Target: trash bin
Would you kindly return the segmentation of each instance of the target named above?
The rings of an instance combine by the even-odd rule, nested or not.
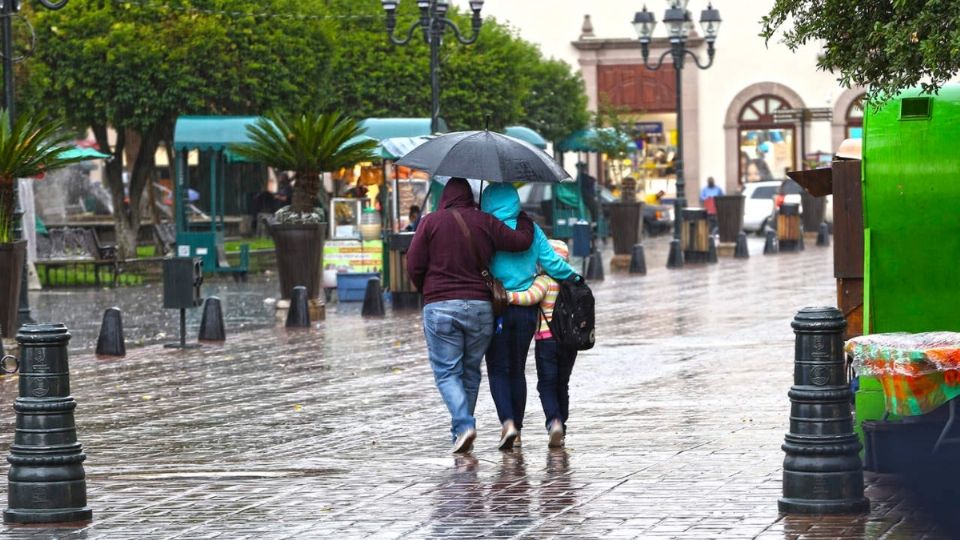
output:
[[[777,236],[780,251],[799,251],[801,243],[801,232],[800,205],[796,203],[784,203],[781,206],[777,215]]]
[[[392,302],[395,309],[419,309],[421,305],[421,296],[410,280],[407,269],[406,256],[415,233],[410,232],[387,234],[389,269],[389,281],[388,285],[391,295]]]
[[[681,245],[683,249],[685,261],[691,263],[707,263],[709,255],[709,227],[707,211],[701,208],[686,208],[681,211],[683,225],[681,231]]]
[[[721,243],[735,243],[738,235],[743,228],[744,210],[744,197],[741,195],[715,196],[719,233]]]
[[[614,255],[631,256],[633,246],[641,241],[641,233],[643,209],[643,203],[633,202],[608,203],[610,218],[610,229],[613,239]]]

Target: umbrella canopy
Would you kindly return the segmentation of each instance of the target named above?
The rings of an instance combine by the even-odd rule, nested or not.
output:
[[[414,149],[396,163],[400,165],[425,171],[435,176],[448,176],[497,182],[553,183],[572,180],[567,172],[546,153],[527,142],[505,135],[484,130],[459,132],[442,135],[425,143]]]
[[[100,152],[93,148],[78,147],[67,148],[62,152],[61,152],[59,157],[69,159],[78,158],[82,158],[90,160],[97,159],[108,159],[113,157],[112,155]]]

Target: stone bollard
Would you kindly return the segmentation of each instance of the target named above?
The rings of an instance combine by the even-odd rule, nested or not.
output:
[[[126,354],[121,311],[116,306],[105,310],[96,348],[96,355],[101,356],[117,356],[122,357]]]
[[[716,236],[710,235],[708,239],[708,250],[707,263],[713,264],[714,263],[718,263],[717,245]]]
[[[215,342],[226,342],[226,336],[224,320],[221,300],[217,296],[212,296],[205,299],[201,321],[199,330],[198,341]]]
[[[766,239],[763,254],[766,255],[777,254],[779,250],[778,249],[776,234],[776,232],[769,229],[766,233]]]
[[[85,475],[82,463],[86,458],[77,439],[74,417],[75,401],[70,394],[67,344],[71,336],[63,324],[29,324],[21,327],[17,335],[20,351],[19,397],[15,400],[16,430],[7,460],[10,464],[8,475],[8,506],[3,515],[5,523],[30,524],[87,521],[92,519],[92,511],[87,505]]]
[[[745,232],[740,232],[737,237],[735,250],[734,254],[734,258],[740,259],[744,259],[749,258],[749,252],[748,245],[747,236]]]
[[[816,245],[820,247],[826,247],[830,245],[830,240],[829,225],[825,222],[820,224],[817,238]]]
[[[295,286],[292,291],[291,299],[286,321],[286,328],[307,328],[311,326],[306,286]]]
[[[368,280],[363,302],[361,315],[364,317],[381,317],[385,316],[385,310],[383,300],[383,296],[379,277]]]
[[[808,307],[798,312],[792,323],[796,336],[794,374],[794,383],[788,395],[791,401],[790,428],[782,448],[786,454],[783,470],[783,495],[778,504],[780,512],[811,514],[857,513],[869,511],[869,500],[864,497],[863,469],[859,455],[861,445],[854,431],[850,407],[851,391],[848,383],[843,348],[843,333],[847,324],[840,311],[832,307]]]
[[[604,279],[603,261],[601,253],[597,251],[590,254],[585,279],[588,281],[603,281]]]
[[[631,261],[630,263],[629,272],[632,274],[646,275],[647,269],[645,259],[645,252],[643,244],[635,244],[632,249]]]

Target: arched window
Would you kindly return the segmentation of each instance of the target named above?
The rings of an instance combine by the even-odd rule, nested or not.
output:
[[[791,108],[784,98],[773,95],[761,95],[752,99],[741,109],[738,120],[738,126],[740,153],[739,174],[742,182],[749,182],[779,180],[786,178],[786,171],[795,169],[795,125],[776,123],[774,115],[776,110]]]
[[[863,127],[864,109],[866,101],[866,94],[862,94],[852,102],[846,111],[845,120],[845,134],[846,138],[853,138],[858,139],[863,137]]]

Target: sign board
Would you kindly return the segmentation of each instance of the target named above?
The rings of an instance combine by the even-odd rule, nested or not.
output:
[[[177,245],[177,253],[178,257],[190,257],[190,251],[191,245]]]
[[[365,272],[380,272],[383,267],[383,240],[362,241],[358,240],[330,240],[325,243],[323,250],[323,261],[325,270],[335,270],[339,272],[348,272],[352,273]]]
[[[654,134],[659,134],[663,133],[663,122],[636,122],[634,125],[634,132],[639,135]]]

